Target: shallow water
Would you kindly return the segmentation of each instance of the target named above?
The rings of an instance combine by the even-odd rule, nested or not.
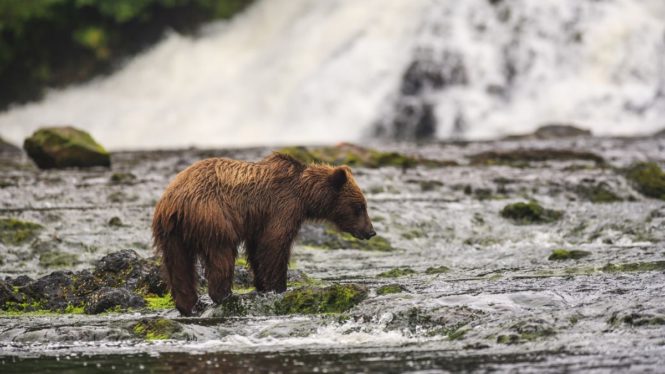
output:
[[[225,318],[212,308],[196,318],[180,318],[176,311],[116,313],[93,316],[79,315],[0,317],[1,372],[38,371],[83,371],[98,367],[103,371],[190,371],[222,369],[226,372],[360,372],[449,371],[630,372],[657,371],[665,362],[665,294],[665,272],[659,262],[665,260],[665,201],[645,198],[636,192],[617,169],[638,160],[665,161],[665,140],[587,138],[573,140],[411,145],[392,145],[392,149],[461,162],[461,166],[402,170],[391,168],[353,170],[359,184],[365,189],[375,227],[397,250],[387,252],[311,248],[299,242],[294,249],[295,268],[326,282],[352,282],[367,285],[370,297],[342,316],[256,316]],[[39,254],[47,250],[76,254],[79,269],[87,268],[103,255],[130,247],[145,256],[151,255],[149,225],[153,204],[173,174],[198,159],[217,155],[254,160],[270,152],[266,148],[210,151],[129,152],[113,154],[113,170],[38,172],[31,168],[9,168],[0,178],[11,183],[0,190],[0,215],[41,222],[46,228],[34,242],[16,248],[2,245],[1,275],[42,275],[54,270],[39,263]],[[468,156],[488,149],[545,148],[590,150],[604,157],[612,167],[600,167],[588,161],[547,162],[516,166],[469,166]],[[564,211],[562,220],[550,224],[516,225],[498,215],[505,204],[536,198],[544,207]],[[146,342],[133,336],[128,326],[139,319],[157,317],[174,318],[184,329],[177,340]],[[599,204],[586,200],[577,187],[602,183],[624,201]],[[581,249],[592,253],[580,260],[550,261],[547,256],[556,248]],[[377,274],[398,267],[410,267],[416,274],[397,278],[380,278]],[[132,172],[137,178],[123,185],[109,182],[113,172]],[[386,284],[401,284],[403,292],[377,296],[376,289]],[[633,271],[611,271],[609,264],[653,264]],[[426,275],[426,268],[445,265],[451,271]],[[115,228],[106,224],[115,215],[124,225]]]

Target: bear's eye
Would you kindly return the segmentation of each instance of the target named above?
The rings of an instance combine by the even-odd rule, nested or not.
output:
[[[365,209],[365,205],[363,204],[355,204],[354,207],[354,212],[356,215],[360,215],[364,213]]]

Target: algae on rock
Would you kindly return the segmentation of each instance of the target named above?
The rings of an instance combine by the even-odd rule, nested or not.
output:
[[[559,220],[562,216],[562,212],[543,208],[538,202],[534,201],[528,202],[520,202],[507,205],[500,212],[501,216],[511,220],[518,224],[526,224],[549,223]]]
[[[642,162],[630,166],[626,171],[626,177],[634,186],[639,192],[646,196],[663,200],[665,200],[665,174],[659,166],[654,162]]]
[[[12,218],[0,218],[0,242],[7,245],[20,245],[37,236],[37,234],[43,227],[37,223],[22,221]]]

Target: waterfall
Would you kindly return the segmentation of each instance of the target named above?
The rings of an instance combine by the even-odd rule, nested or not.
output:
[[[485,138],[529,131],[544,123],[573,123],[599,134],[640,134],[665,127],[665,3],[661,0],[611,0],[601,1],[559,0],[468,0],[462,1],[402,0],[262,0],[230,21],[209,24],[195,38],[170,33],[151,49],[131,59],[114,74],[87,83],[49,92],[42,101],[14,107],[0,114],[0,135],[17,144],[39,126],[69,124],[85,129],[110,149],[200,146],[222,146],[359,141],[375,134],[404,138],[423,136]]]

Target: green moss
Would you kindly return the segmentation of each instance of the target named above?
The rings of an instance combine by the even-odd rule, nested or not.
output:
[[[151,295],[144,297],[148,309],[153,310],[167,310],[174,309],[175,305],[173,300],[170,294],[167,294],[163,296]]]
[[[426,237],[427,236],[424,230],[419,228],[415,228],[408,231],[401,234],[401,235],[404,239],[411,240],[419,238]]]
[[[79,262],[78,256],[74,254],[55,251],[49,251],[41,254],[39,258],[39,262],[40,266],[47,268],[56,268],[71,267]]]
[[[43,227],[40,225],[32,222],[22,221],[12,218],[0,218],[0,242],[7,245],[20,245],[36,237],[38,233]]]
[[[399,293],[405,291],[404,287],[398,284],[387,284],[389,285],[384,285],[380,287],[376,290],[377,295],[383,295]]]
[[[397,152],[384,152],[347,143],[343,143],[339,145],[330,147],[285,147],[276,152],[288,155],[304,163],[327,163],[333,165],[344,165],[374,168],[390,166],[395,167],[406,168],[421,165],[430,167],[447,166],[452,163],[445,161],[430,160],[417,157],[408,156]]]
[[[84,308],[85,307],[81,305],[77,306],[70,304],[65,308],[64,313],[69,314],[85,314]]]
[[[425,274],[431,274],[429,275],[436,274],[440,274],[449,272],[450,270],[448,267],[444,266],[440,266],[436,267],[430,267],[426,269]]]
[[[577,192],[581,197],[594,203],[606,203],[619,202],[624,200],[613,192],[604,184],[604,183],[600,183],[592,186],[577,186]]]
[[[549,223],[559,220],[562,216],[562,212],[543,208],[538,202],[534,201],[528,202],[520,202],[508,205],[503,208],[500,213],[502,217],[509,219],[518,224],[526,224]]]
[[[287,291],[284,295],[282,299],[276,302],[275,307],[276,314],[282,315],[291,314],[307,314],[340,313],[345,312],[365,299],[367,295],[367,289],[361,286],[354,284],[335,284],[329,287],[321,288],[305,287]]]
[[[646,196],[663,200],[665,200],[665,174],[659,166],[653,162],[642,162],[633,165],[626,170],[626,176],[627,178],[639,192]]]
[[[238,256],[235,260],[235,266],[246,267],[248,266],[247,258]]]
[[[655,261],[651,262],[628,263],[620,264],[614,264],[610,263],[603,267],[601,271],[610,273],[623,272],[636,272],[657,271],[661,271],[665,270],[665,261]]]
[[[113,184],[129,184],[135,181],[136,180],[136,176],[134,174],[130,173],[121,172],[117,172],[112,174],[110,178],[110,182]]]
[[[548,258],[550,261],[554,261],[575,259],[580,259],[591,255],[591,252],[580,250],[578,250],[554,249],[552,253]]]
[[[447,335],[449,340],[453,341],[456,340],[460,340],[464,338],[465,334],[469,331],[468,328],[460,328],[448,333]]]
[[[169,319],[163,318],[158,318],[154,319],[144,319],[133,325],[132,330],[135,336],[143,338],[150,341],[157,340],[162,340],[173,339],[174,335],[182,331],[182,326],[178,323]]]
[[[377,277],[386,278],[394,278],[407,276],[411,275],[416,274],[416,271],[410,268],[406,267],[401,267],[403,268],[395,268],[388,271],[383,272],[377,275]]]
[[[515,149],[517,150],[499,151],[489,151],[476,154],[470,157],[472,165],[484,165],[488,166],[497,165],[503,165],[515,167],[524,167],[529,166],[531,162],[560,161],[582,160],[594,162],[598,165],[605,165],[604,159],[599,155],[589,152],[560,149]]]

